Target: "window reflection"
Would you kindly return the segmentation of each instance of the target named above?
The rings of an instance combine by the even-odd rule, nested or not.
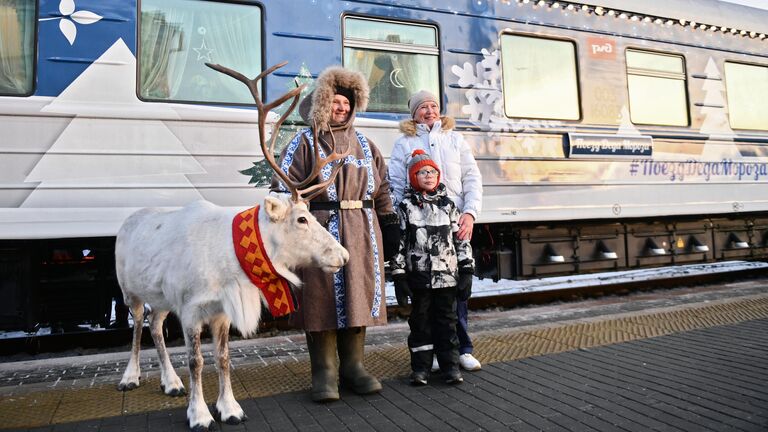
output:
[[[33,90],[33,77],[35,17],[35,2],[26,0],[0,0],[0,95],[30,95]]]
[[[580,119],[580,113],[576,67],[575,45],[571,42],[515,35],[501,35],[503,85],[505,112],[508,117],[518,117],[575,120]]]
[[[628,75],[628,81],[631,122],[639,124],[672,125],[686,126],[688,122],[686,99],[685,82],[680,80],[633,75]]]
[[[680,74],[684,73],[682,58],[677,56],[665,55],[654,53],[637,51],[633,50],[628,50],[626,54],[627,67],[634,69],[643,69],[651,71],[677,73]]]
[[[350,18],[345,19],[345,39],[358,39],[374,41],[380,41],[392,43],[399,43],[416,45],[437,46],[436,31],[434,27],[423,26],[364,19]]]
[[[188,0],[142,0],[141,5],[139,60],[140,78],[140,96],[144,99],[252,104],[252,96],[242,84],[205,66],[206,62],[223,64],[248,76],[257,76],[261,71],[261,11],[257,6]]]
[[[730,123],[732,128],[764,130],[768,130],[768,67],[762,66],[725,62],[725,77]]]
[[[626,55],[628,87],[631,122],[638,124],[685,126],[689,125],[684,62],[681,56],[632,50],[627,50]]]
[[[439,70],[436,28],[430,26],[414,25],[359,18],[347,17],[345,21],[344,66],[360,72],[367,78],[371,92],[367,111],[378,112],[408,112],[407,101],[411,94],[423,89],[439,94]]]
[[[408,112],[407,102],[410,95],[422,89],[426,89],[435,94],[439,94],[438,64],[437,57],[402,53],[393,53],[380,51],[346,48],[344,52],[345,66],[358,71],[368,78],[370,89],[370,99],[367,111],[379,112]]]

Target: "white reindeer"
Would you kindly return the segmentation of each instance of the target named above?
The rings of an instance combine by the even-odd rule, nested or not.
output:
[[[202,373],[201,332],[204,325],[208,325],[212,333],[219,378],[219,395],[215,407],[221,420],[236,425],[247,418],[233,395],[230,380],[228,339],[231,323],[246,337],[257,330],[265,297],[260,289],[253,285],[238,261],[233,240],[233,218],[240,212],[201,201],[174,211],[142,209],[127,218],[118,234],[115,248],[117,276],[126,302],[133,316],[134,326],[131,356],[117,389],[125,391],[138,387],[140,376],[139,351],[146,303],[150,308],[150,329],[159,357],[161,372],[161,388],[165,394],[175,396],[184,394],[185,390],[169,359],[162,331],[162,325],[169,312],[174,312],[181,320],[190,371],[188,417],[190,429],[198,431],[206,430],[213,425],[214,420],[204,401],[201,377]],[[268,149],[265,142],[265,120],[267,112],[291,98],[294,102],[276,124],[276,130],[295,107],[303,87],[296,88],[266,106],[259,99],[257,81],[286,63],[271,67],[252,80],[232,70],[216,65],[208,65],[247,84],[254,97],[259,113],[259,140],[266,159],[292,192],[292,199],[267,196],[257,212],[257,224],[261,234],[264,251],[278,275],[297,287],[302,283],[292,270],[304,266],[317,266],[328,272],[335,272],[348,261],[348,253],[316,220],[308,210],[306,202],[330,184],[341,165],[337,163],[329,180],[307,187],[318,175],[322,166],[347,156],[335,152],[326,158],[317,158],[313,174],[299,185],[291,182],[274,161],[274,145],[278,134],[274,132]]]

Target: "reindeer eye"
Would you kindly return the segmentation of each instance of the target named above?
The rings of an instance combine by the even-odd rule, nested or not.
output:
[[[303,216],[297,219],[297,222],[301,224],[307,224],[308,222],[308,221],[305,216],[304,218]]]

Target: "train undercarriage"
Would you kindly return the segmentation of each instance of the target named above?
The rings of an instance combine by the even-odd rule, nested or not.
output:
[[[522,280],[548,277],[733,260],[768,260],[768,215],[759,213],[724,216],[677,217],[614,221],[591,221],[514,224],[476,224],[473,242],[478,277],[491,280],[509,279]],[[82,330],[83,325],[104,329],[127,326],[127,310],[122,304],[121,295],[115,274],[113,237],[4,241],[0,246],[0,330],[34,333],[42,327],[50,327],[52,334]]]
[[[604,221],[590,221],[514,224],[477,224],[473,240],[479,277],[497,279],[525,279],[574,274],[617,271],[642,268],[732,260],[758,260],[768,257],[768,215],[761,213],[729,217],[719,216],[676,217],[617,221],[608,223]]]

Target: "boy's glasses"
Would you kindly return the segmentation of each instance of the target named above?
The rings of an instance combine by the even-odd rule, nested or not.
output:
[[[417,175],[423,177],[429,175],[433,176],[437,176],[438,173],[439,172],[433,169],[427,169],[425,170],[421,170],[417,171]]]

